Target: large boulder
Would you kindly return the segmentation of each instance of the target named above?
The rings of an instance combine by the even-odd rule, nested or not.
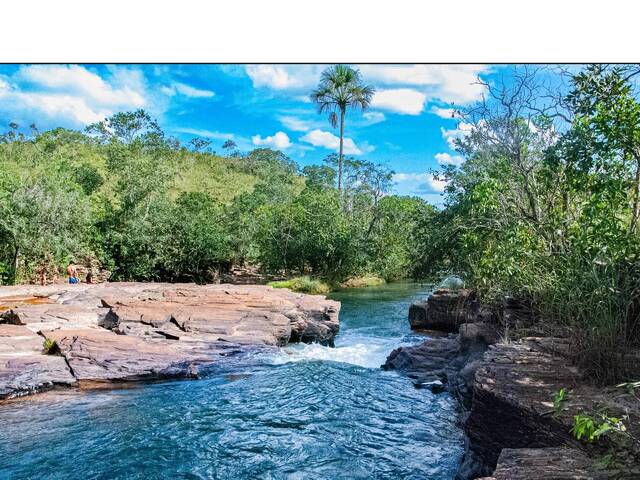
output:
[[[473,290],[465,289],[456,290],[440,289],[432,293],[426,301],[417,302],[411,305],[409,311],[409,319],[412,330],[434,330],[446,332],[457,332],[461,324],[475,321],[479,308],[477,298]]]

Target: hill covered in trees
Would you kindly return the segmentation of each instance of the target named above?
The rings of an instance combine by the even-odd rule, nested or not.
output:
[[[404,277],[410,270],[413,228],[418,217],[434,210],[420,199],[389,195],[392,172],[370,162],[344,158],[342,192],[335,189],[338,157],[331,154],[322,164],[301,168],[279,151],[261,148],[242,155],[228,142],[223,156],[212,152],[210,142],[196,138],[187,145],[165,135],[159,125],[143,111],[117,114],[80,132],[62,129],[40,132],[33,127],[28,136],[15,124],[0,138],[0,282],[4,284],[36,280],[41,272],[60,273],[69,260],[81,263],[98,260],[118,280],[210,281],[232,266],[245,264],[260,265],[264,271],[284,275],[312,274],[338,281],[353,275],[374,274],[389,279]]]

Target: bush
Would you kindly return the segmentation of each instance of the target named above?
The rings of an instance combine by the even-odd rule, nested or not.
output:
[[[380,285],[386,283],[384,279],[373,275],[364,275],[366,276],[355,277],[351,277],[339,284],[341,288],[359,288],[370,287]]]
[[[267,284],[275,288],[287,288],[293,291],[310,294],[325,294],[331,292],[331,287],[326,283],[318,279],[313,279],[307,276],[300,277],[296,277],[288,280],[271,282]]]

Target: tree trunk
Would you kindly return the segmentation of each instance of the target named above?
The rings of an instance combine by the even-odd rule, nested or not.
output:
[[[341,109],[340,118],[340,130],[339,153],[339,161],[338,170],[339,168],[338,177],[338,189],[341,194],[342,190],[343,165],[343,149],[344,127],[345,111]]]

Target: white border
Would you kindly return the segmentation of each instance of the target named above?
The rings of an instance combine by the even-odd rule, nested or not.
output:
[[[96,63],[177,62],[245,63],[252,62],[321,62],[435,62],[511,63],[516,62],[640,62],[638,35],[639,4],[633,0],[583,1],[557,0],[451,0],[447,1],[411,0],[221,0],[107,0],[23,0],[3,3],[0,21],[0,61],[20,63],[35,62],[92,62]]]

